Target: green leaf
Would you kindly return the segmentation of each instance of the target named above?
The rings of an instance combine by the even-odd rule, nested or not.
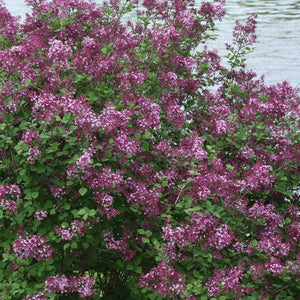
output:
[[[145,244],[149,243],[150,241],[148,238],[144,237],[142,237],[142,242]]]
[[[138,133],[135,133],[135,137],[137,141],[141,140],[142,136],[140,132],[136,132]]]
[[[89,209],[88,215],[92,217],[96,216],[97,215],[97,211],[95,209],[91,209],[90,211]]]
[[[138,229],[137,231],[139,234],[144,235],[145,234],[145,230],[143,229]]]
[[[120,267],[123,268],[124,266],[124,262],[121,260],[117,260],[116,264]]]
[[[164,187],[168,186],[168,181],[163,181],[162,184],[163,188]]]
[[[85,242],[82,243],[84,244],[82,244],[85,249],[89,248],[89,243]]]
[[[76,243],[74,240],[71,244],[71,248],[73,249],[77,249],[78,247],[77,241]]]
[[[228,164],[226,164],[226,168],[230,171],[233,171],[234,169],[234,167],[232,165]]]
[[[148,142],[144,142],[142,146],[142,149],[147,152],[149,152],[150,148],[150,146]]]
[[[31,195],[32,198],[36,199],[38,197],[39,193],[40,192],[32,192]]]
[[[134,266],[135,265],[128,263],[126,267],[127,270],[134,270]]]
[[[292,223],[292,220],[289,218],[285,218],[285,222],[288,224]]]
[[[31,84],[31,80],[28,78],[26,78],[25,81],[25,87],[27,87]]]
[[[66,243],[63,247],[64,250],[68,249],[70,247],[70,243]]]
[[[17,289],[21,286],[17,283],[13,283],[12,285],[13,289]]]
[[[86,213],[88,209],[87,208],[83,208],[78,211],[78,215],[82,215],[86,214]]]
[[[73,185],[73,181],[72,180],[68,180],[67,182],[67,186],[69,186]]]
[[[148,237],[152,236],[152,232],[150,230],[146,230],[145,233],[146,236]]]
[[[65,203],[63,207],[64,207],[64,209],[68,210],[72,207],[71,206],[69,203]]]
[[[199,278],[200,277],[200,273],[196,270],[194,270],[193,273],[194,277]]]
[[[144,139],[149,139],[151,137],[151,133],[152,132],[149,131],[145,132],[145,134],[143,136]]]
[[[107,158],[111,158],[112,156],[112,152],[111,151],[107,151],[106,150],[105,155]]]
[[[211,264],[212,260],[212,256],[209,252],[207,255],[207,259]]]
[[[83,196],[86,194],[87,190],[87,188],[80,188],[79,191],[80,195]]]

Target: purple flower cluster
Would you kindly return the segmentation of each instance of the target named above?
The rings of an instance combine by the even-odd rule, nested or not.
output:
[[[21,195],[21,191],[18,185],[13,185],[3,184],[5,185],[0,185],[0,205],[4,210],[9,212],[11,214],[16,215],[17,213],[17,204],[13,199],[21,198],[22,194]]]
[[[62,198],[65,193],[65,187],[59,187],[55,185],[52,185],[50,188],[53,198],[54,197],[58,199],[62,199]]]
[[[234,39],[234,43],[238,44],[241,47],[245,46],[252,45],[256,42],[256,37],[255,33],[257,21],[256,22],[257,15],[252,15],[247,18],[247,19],[245,24],[241,24],[239,21],[236,21],[236,26],[234,27],[234,31],[233,35]]]
[[[85,298],[90,297],[96,294],[96,290],[92,288],[95,283],[95,279],[90,277],[85,276],[79,277],[73,276],[69,278],[68,278],[64,275],[58,275],[56,276],[51,276],[47,279],[45,283],[45,290],[51,293],[69,293],[78,292],[81,298]]]
[[[241,297],[253,291],[253,288],[248,288],[240,285],[240,281],[241,281],[244,275],[244,263],[240,263],[237,267],[227,269],[224,271],[216,268],[214,274],[205,285],[208,287],[208,295],[211,297],[218,297],[222,293],[232,293],[236,295],[236,299],[242,299]]]
[[[95,192],[95,199],[97,202],[101,207],[100,209],[101,213],[102,214],[106,215],[108,219],[114,218],[115,217],[121,213],[117,210],[118,209],[113,208],[113,197],[110,195],[109,195],[102,193],[97,192],[96,194]]]
[[[33,129],[32,129],[28,131],[23,133],[22,139],[29,147],[28,153],[28,157],[27,159],[30,164],[34,164],[37,158],[40,157],[41,153],[41,152],[37,146],[32,142],[37,141],[39,142],[41,140],[40,135],[36,133]]]
[[[214,249],[220,250],[224,248],[229,246],[235,237],[233,233],[227,230],[229,229],[227,224],[218,225],[219,220],[215,217],[205,214],[202,216],[194,212],[191,217],[191,222],[183,223],[175,229],[171,229],[171,225],[168,221],[166,227],[163,227],[164,236],[162,237],[166,240],[177,244],[179,248],[183,248],[191,244],[196,243],[202,242],[204,247],[211,247]]]
[[[132,250],[133,249],[128,248],[128,244],[131,238],[132,238],[132,234],[124,233],[124,234],[121,240],[116,240],[112,234],[112,233],[107,230],[103,231],[104,240],[106,244],[106,248],[109,249],[117,251],[122,256],[125,261],[129,261],[133,259],[136,255],[136,251]]]
[[[35,146],[30,148],[29,147],[28,153],[28,157],[27,159],[30,164],[34,164],[38,157],[39,158],[41,155],[41,151]]]
[[[49,298],[49,297],[40,292],[37,293],[31,296],[27,296],[23,299],[26,300],[48,300]]]
[[[266,253],[274,255],[281,257],[284,256],[288,256],[291,246],[290,244],[286,242],[284,243],[280,235],[272,235],[267,237],[263,236],[262,237],[257,246],[257,249],[260,249]]]
[[[72,240],[73,237],[84,236],[85,234],[86,229],[87,229],[83,221],[77,220],[71,222],[71,226],[68,228],[67,228],[64,226],[56,226],[55,230],[57,235],[58,234],[59,234],[63,240]]]
[[[0,201],[0,205],[3,209],[7,211],[11,214],[17,214],[17,204],[16,202],[12,200],[7,200],[3,199],[1,200]]]
[[[248,216],[252,219],[257,221],[264,222],[265,226],[261,229],[260,235],[263,236],[273,236],[276,232],[283,219],[283,214],[278,213],[274,212],[275,208],[275,206],[271,204],[264,205],[263,203],[255,203],[253,206],[248,209]]]
[[[272,172],[272,167],[267,165],[257,164],[254,164],[249,172],[251,174],[249,175],[244,179],[247,187],[253,190],[258,190],[262,188],[268,187],[273,181],[274,177],[270,175],[271,170]]]
[[[72,49],[70,45],[65,45],[62,41],[53,39],[49,41],[50,47],[48,51],[47,57],[56,64],[60,67],[65,68],[69,67],[68,66],[67,62],[69,57],[72,55]]]
[[[271,272],[273,276],[276,276],[282,274],[284,271],[284,267],[281,262],[280,259],[278,259],[274,257],[270,257],[269,261],[264,264],[266,271]]]
[[[224,248],[229,246],[234,238],[234,236],[233,232],[229,232],[228,230],[229,228],[227,224],[221,224],[213,230],[212,234],[208,237],[208,242],[210,246],[216,248],[214,249],[220,250]]]
[[[33,143],[36,139],[36,141],[40,141],[41,139],[40,135],[33,130],[35,129],[30,129],[32,130],[29,130],[23,133],[22,138],[22,139],[26,144],[27,142],[27,145],[32,147],[33,145]]]
[[[172,297],[181,296],[187,288],[184,279],[185,276],[180,274],[177,270],[167,265],[163,262],[160,262],[157,267],[153,268],[146,274],[143,273],[138,283],[138,285],[154,290],[158,294],[162,296],[163,298],[168,297]]]
[[[39,211],[38,210],[35,214],[35,218],[38,220],[42,220],[48,216],[48,212],[43,210]]]
[[[86,170],[91,166],[92,162],[92,153],[89,152],[91,151],[85,150],[84,151],[83,155],[79,156],[76,163],[78,169],[82,170],[80,171],[84,171]]]
[[[17,238],[13,244],[13,250],[19,257],[24,258],[32,257],[38,261],[45,259],[46,260],[50,260],[54,251],[54,248],[50,247],[51,246],[46,245],[46,238],[36,235],[30,235],[30,236],[26,234],[26,236],[19,234]]]

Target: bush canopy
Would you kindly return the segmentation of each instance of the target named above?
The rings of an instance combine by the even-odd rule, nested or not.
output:
[[[252,48],[255,41],[256,16],[251,14],[245,22],[236,22],[231,43],[227,44],[227,63],[222,61],[216,50],[204,45],[215,36],[215,21],[221,20],[225,13],[223,0],[207,1],[177,0],[111,1],[100,6],[91,1],[77,0],[26,0],[32,11],[22,23],[10,14],[2,1],[0,5],[0,296],[1,300],[92,299],[183,299],[187,300],[224,299],[295,299],[300,293],[300,242],[299,172],[300,153],[299,140],[300,93],[287,82],[269,86],[251,70],[246,67],[245,56]],[[128,13],[133,20],[126,22],[124,18]]]

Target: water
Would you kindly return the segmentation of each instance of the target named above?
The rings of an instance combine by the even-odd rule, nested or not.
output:
[[[225,19],[222,23],[219,40],[215,44],[217,49],[220,49],[225,42],[231,40],[231,32],[235,23],[235,19],[242,19],[252,13],[258,14],[257,34],[258,38],[254,53],[249,54],[247,62],[249,67],[259,74],[265,74],[266,82],[273,84],[285,80],[287,80],[295,86],[300,87],[300,1],[290,0],[249,0],[245,1],[227,0],[226,9],[227,7],[227,15]]]
[[[300,87],[300,1],[290,0],[246,0],[248,1],[227,0],[226,6],[227,14],[224,20],[218,25],[219,31],[219,39],[209,45],[220,50],[221,56],[226,54],[224,43],[231,41],[231,34],[235,19],[245,19],[250,13],[255,13],[259,15],[257,34],[258,38],[255,51],[248,55],[248,67],[253,69],[259,75],[265,74],[266,83],[273,84],[286,80],[292,83],[292,85]],[[24,17],[25,13],[29,11],[23,0],[7,0],[7,7],[13,15],[20,15]],[[97,0],[96,3],[101,3],[101,0]]]

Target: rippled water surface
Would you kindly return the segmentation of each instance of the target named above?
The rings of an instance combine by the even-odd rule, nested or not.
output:
[[[266,82],[271,84],[287,80],[291,82],[294,86],[300,87],[300,1],[290,0],[247,0],[243,1],[231,0],[226,0],[227,15],[223,22],[218,24],[219,30],[219,39],[210,45],[218,49],[223,56],[226,53],[224,43],[231,41],[231,34],[235,19],[245,19],[250,13],[255,13],[259,15],[257,33],[258,39],[255,51],[248,56],[248,66],[253,69],[260,75],[265,74]],[[23,0],[7,0],[7,6],[12,14],[24,16],[28,9]],[[103,1],[99,0],[96,3],[100,3]]]

